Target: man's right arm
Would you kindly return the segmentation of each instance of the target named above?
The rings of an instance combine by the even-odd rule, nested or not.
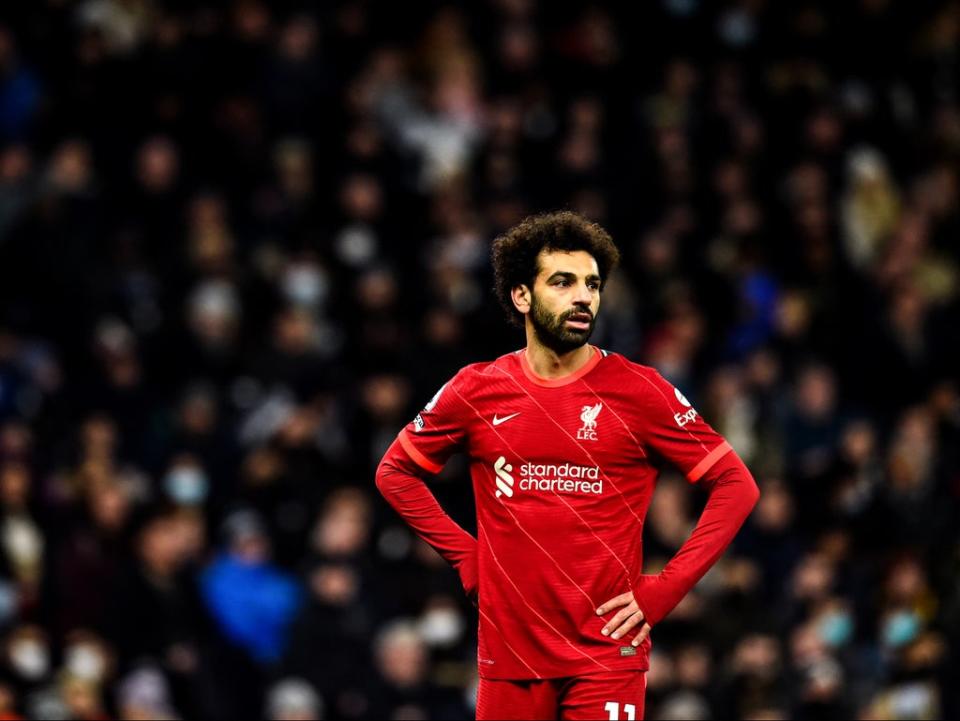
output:
[[[478,589],[477,554],[477,540],[463,529],[442,509],[422,477],[426,470],[416,463],[404,448],[399,436],[389,448],[380,463],[376,475],[376,484],[379,491],[410,527],[456,569],[467,596],[476,601]]]

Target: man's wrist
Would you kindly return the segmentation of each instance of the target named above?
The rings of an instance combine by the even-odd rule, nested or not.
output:
[[[676,604],[669,599],[669,594],[664,586],[665,581],[660,574],[643,574],[639,578],[633,588],[634,599],[638,608],[644,615],[644,619],[651,627],[662,621],[666,617]]]

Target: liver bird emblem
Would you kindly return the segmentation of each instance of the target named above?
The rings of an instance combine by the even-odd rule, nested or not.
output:
[[[602,403],[591,406],[587,405],[582,407],[581,415],[580,418],[583,423],[583,431],[591,431],[595,429],[597,425],[596,419],[602,409]]]

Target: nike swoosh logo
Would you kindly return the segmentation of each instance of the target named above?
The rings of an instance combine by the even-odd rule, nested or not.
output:
[[[493,419],[493,425],[497,426],[519,415],[522,412],[518,412],[511,415],[501,418],[499,418],[496,414]]]

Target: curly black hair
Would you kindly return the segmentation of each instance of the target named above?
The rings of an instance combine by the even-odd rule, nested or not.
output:
[[[584,250],[596,259],[601,279],[601,290],[611,272],[619,262],[620,254],[611,237],[601,226],[574,212],[568,211],[559,211],[529,216],[494,240],[492,248],[492,259],[495,281],[494,292],[512,324],[522,328],[524,324],[524,316],[514,307],[511,296],[512,289],[523,283],[532,288],[539,269],[536,261],[541,250],[568,252]]]

